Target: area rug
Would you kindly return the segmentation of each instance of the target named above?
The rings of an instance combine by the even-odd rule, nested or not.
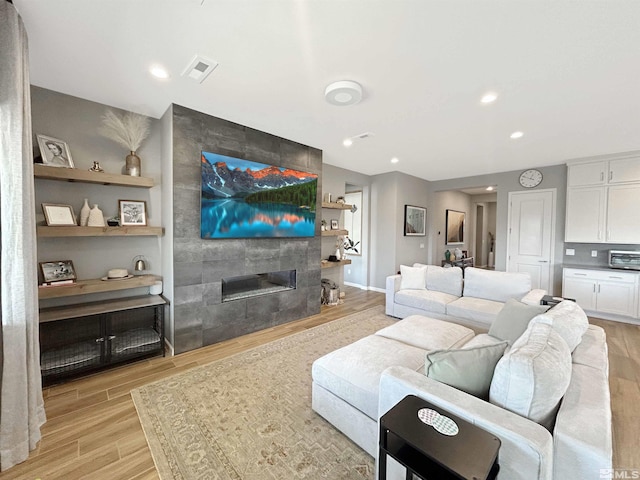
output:
[[[374,462],[371,457],[311,409],[311,366],[314,360],[331,351],[355,341],[394,322],[384,314],[383,306],[377,306],[243,352],[133,390],[132,396],[161,480],[230,479],[244,480],[289,479],[373,479],[375,472]]]

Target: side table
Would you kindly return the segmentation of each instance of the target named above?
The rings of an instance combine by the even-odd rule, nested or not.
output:
[[[408,395],[384,415],[380,418],[379,457],[379,480],[386,480],[387,454],[407,468],[406,480],[410,480],[415,475],[425,480],[437,479],[442,480],[494,480],[499,472],[498,453],[501,443],[497,437],[454,415],[414,395]],[[440,433],[433,425],[424,423],[418,416],[418,412],[423,409],[432,419],[442,415],[455,422],[458,432],[454,435]],[[450,434],[454,432],[449,421],[432,423],[438,428]]]
[[[567,300],[575,302],[575,299],[568,298],[548,295],[544,295],[541,299],[540,301],[540,305],[546,305],[552,307],[558,304],[563,300]]]

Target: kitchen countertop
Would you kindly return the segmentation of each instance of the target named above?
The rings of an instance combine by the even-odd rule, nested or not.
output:
[[[607,266],[583,265],[563,263],[563,268],[583,269],[588,270],[592,270],[614,272],[622,272],[640,274],[640,271],[636,270],[615,268],[611,268]]]

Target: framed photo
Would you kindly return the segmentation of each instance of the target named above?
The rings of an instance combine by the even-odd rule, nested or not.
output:
[[[405,205],[404,228],[404,236],[426,236],[426,208],[408,205]]]
[[[42,208],[45,218],[47,226],[77,226],[76,218],[72,206],[70,205],[53,204],[43,203]]]
[[[37,139],[42,159],[43,164],[49,166],[69,168],[74,168],[74,166],[67,143],[61,140],[39,134],[37,134]]]
[[[331,229],[334,230],[338,230],[339,228],[339,224],[337,219],[332,219],[331,222]]]
[[[119,204],[120,226],[147,226],[147,218],[146,203],[145,201],[129,200],[119,200]]]
[[[465,214],[466,213],[447,209],[446,212],[446,245],[459,245],[464,243],[464,232]]]
[[[44,282],[72,281],[76,279],[76,273],[73,264],[71,260],[64,260],[62,261],[40,262],[39,264]]]

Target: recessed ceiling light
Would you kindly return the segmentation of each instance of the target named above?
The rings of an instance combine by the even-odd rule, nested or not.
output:
[[[169,74],[165,68],[157,65],[150,68],[150,73],[155,77],[161,79],[165,79],[169,77]]]
[[[488,186],[486,189],[486,191],[493,191],[494,187],[492,186]]]
[[[481,103],[485,104],[489,104],[494,102],[498,97],[497,93],[491,92],[487,92],[489,93],[484,94],[481,99]]]
[[[328,103],[338,106],[345,106],[357,104],[362,98],[362,87],[357,82],[347,80],[343,81],[339,81],[332,83],[325,88],[325,98]]]
[[[510,136],[511,139],[518,139],[522,137],[523,137],[524,133],[521,131],[514,131]]]
[[[394,164],[399,162],[399,159],[397,157],[393,157],[391,160],[391,164],[392,163]]]
[[[348,139],[343,140],[343,145],[348,148],[348,147],[352,146],[353,142],[354,141],[350,138],[346,138]]]

